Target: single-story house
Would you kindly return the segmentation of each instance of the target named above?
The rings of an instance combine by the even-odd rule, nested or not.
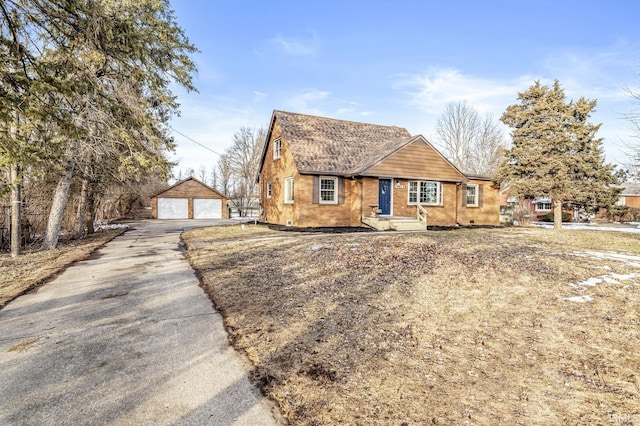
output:
[[[538,221],[539,217],[553,212],[553,202],[551,198],[547,197],[538,197],[531,199],[529,198],[519,197],[511,195],[511,186],[507,186],[501,190],[501,205],[506,206],[511,206],[515,211],[514,219],[519,223],[528,223],[532,221]]]
[[[425,208],[428,225],[453,226],[457,224],[500,225],[500,190],[486,177],[467,175],[460,171],[421,135],[413,136],[404,128],[340,120],[275,110],[272,116],[258,171],[261,206],[261,220],[269,223],[301,227],[338,227],[370,225],[382,229],[400,229],[389,221],[403,218],[422,219]]]
[[[215,219],[228,218],[227,197],[216,190],[193,177],[188,177],[151,196],[152,218],[157,219]]]
[[[619,196],[617,205],[633,208],[637,208],[640,209],[640,183],[621,183],[622,190]]]

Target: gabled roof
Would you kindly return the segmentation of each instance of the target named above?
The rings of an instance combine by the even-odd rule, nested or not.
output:
[[[219,195],[225,199],[229,198],[212,187],[191,176],[178,182],[168,187],[163,189],[156,193],[151,195],[150,198],[158,197],[160,195],[172,189],[185,183],[186,182],[191,180],[203,186]]]
[[[624,183],[619,186],[623,188],[623,189],[620,195],[623,196],[640,196],[640,183]]]
[[[301,174],[326,174],[348,176],[353,175],[379,161],[409,143],[412,139],[410,134],[406,129],[394,126],[386,126],[335,119],[274,110],[266,141],[271,140],[271,134],[276,119],[281,127],[288,147],[292,154],[296,167]],[[262,155],[261,168],[267,148],[266,143]]]
[[[373,156],[370,164],[363,165],[363,167],[357,172],[360,174],[365,174],[375,169],[376,166],[393,156],[406,147],[413,144],[419,144],[427,147],[429,153],[434,154],[436,159],[443,162],[446,166],[451,169],[452,174],[448,177],[454,181],[467,180],[467,176],[445,157],[422,135],[416,135],[408,140],[400,146],[392,151],[378,156]],[[398,177],[410,178],[407,176],[399,176]],[[421,175],[422,178],[427,178],[425,175]],[[435,178],[435,176],[429,176],[428,178]]]

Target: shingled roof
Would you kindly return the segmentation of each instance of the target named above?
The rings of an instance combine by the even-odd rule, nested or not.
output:
[[[636,196],[640,195],[640,183],[622,183],[624,184],[620,185],[622,188],[621,196]]]
[[[308,115],[275,110],[273,114],[272,123],[276,118],[282,129],[287,145],[293,156],[297,168],[300,173],[341,175],[346,176],[355,175],[369,167],[410,142],[412,138],[410,134],[406,129],[394,126],[384,126]]]

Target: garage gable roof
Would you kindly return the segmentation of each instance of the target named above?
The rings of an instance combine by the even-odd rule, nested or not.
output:
[[[152,195],[151,194],[151,198],[155,198],[160,196],[165,193],[175,188],[184,184],[185,182],[192,181],[203,186],[208,190],[213,192],[220,196],[223,199],[228,200],[228,197],[224,195],[212,187],[191,176],[178,182]]]

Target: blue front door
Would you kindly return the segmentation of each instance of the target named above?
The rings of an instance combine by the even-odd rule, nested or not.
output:
[[[379,179],[379,198],[378,207],[381,211],[382,215],[391,215],[391,179]]]

